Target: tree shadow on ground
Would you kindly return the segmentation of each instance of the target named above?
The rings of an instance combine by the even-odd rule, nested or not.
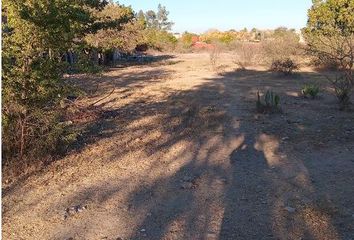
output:
[[[129,114],[129,122],[114,122],[106,128],[115,129],[114,124],[123,131],[127,130],[138,134],[130,139],[134,142],[137,136],[149,139],[146,134],[157,126],[162,136],[134,145],[128,149],[133,152],[143,148],[149,157],[160,151],[167,152],[180,144],[182,148],[171,156],[166,154],[166,160],[159,159],[150,166],[152,171],[162,168],[171,173],[154,176],[150,182],[129,193],[128,201],[132,213],[139,216],[129,239],[290,239],[298,238],[313,239],[344,239],[351,236],[348,212],[353,211],[336,196],[353,195],[348,180],[341,178],[341,183],[346,186],[338,190],[335,183],[329,183],[331,187],[322,187],[327,177],[332,177],[335,172],[331,159],[324,159],[321,166],[307,154],[319,155],[323,146],[318,149],[317,138],[321,135],[313,125],[318,123],[314,122],[313,109],[317,109],[316,103],[311,102],[302,106],[293,106],[296,101],[307,101],[286,93],[292,91],[302,84],[288,78],[284,80],[268,72],[244,71],[221,74],[220,78],[213,79],[195,89],[174,94],[158,103],[148,100],[129,104],[108,114],[112,120]],[[259,115],[254,110],[255,92],[260,89],[264,91],[269,88],[279,89],[285,109],[283,114],[273,115]],[[152,122],[146,125],[129,128],[131,122],[138,121],[156,114],[160,115],[158,122]],[[331,128],[331,121],[319,124],[327,136]],[[339,164],[349,167],[353,165],[346,154]],[[328,144],[338,144],[338,140],[331,135],[326,137]],[[303,78],[296,81],[304,81],[315,76],[311,73],[302,73]],[[344,112],[342,116],[336,116],[337,121],[344,123],[348,115]],[[103,135],[100,137],[110,137],[124,132],[111,131],[109,135]],[[124,151],[112,154],[112,160],[125,154]],[[351,178],[353,171],[351,167],[344,176]],[[105,191],[99,199],[111,199]],[[328,113],[320,112],[316,118],[323,118]],[[308,147],[299,151],[297,144]],[[327,172],[327,176],[321,176],[320,169]],[[349,136],[345,142],[353,142],[353,138]],[[113,190],[109,194],[113,195],[118,193]],[[149,170],[145,173],[148,179]],[[325,101],[322,106],[329,103]]]
[[[353,148],[347,154],[341,153],[339,158],[332,158],[337,145],[341,144],[341,151],[354,142],[353,135],[345,133],[346,129],[354,129],[351,113],[337,113],[330,97],[320,102],[304,100],[293,95],[305,81],[319,76],[313,73],[301,73],[302,79],[282,79],[269,72],[255,71],[238,71],[221,74],[190,90],[166,93],[166,97],[158,101],[145,95],[139,101],[132,101],[119,108],[107,110],[100,121],[88,127],[89,134],[85,135],[85,140],[91,144],[101,141],[108,146],[96,155],[105,154],[101,163],[102,168],[113,166],[130,153],[142,152],[128,160],[137,161],[132,174],[127,180],[116,174],[106,176],[108,180],[93,182],[88,189],[80,188],[65,197],[65,201],[72,204],[87,201],[92,204],[90,221],[82,222],[68,219],[66,225],[59,225],[52,237],[63,239],[71,237],[82,239],[91,239],[95,228],[109,230],[108,239],[120,237],[127,239],[341,239],[350,239],[353,235],[350,213],[354,211],[352,201],[354,193],[350,186],[354,175]],[[262,115],[255,112],[255,93],[259,90],[263,92],[270,87],[281,95],[283,114]],[[135,87],[128,79],[119,83],[120,87]],[[64,199],[58,199],[47,208],[59,207]],[[112,220],[124,224],[124,228],[112,225]],[[110,212],[99,217],[98,208]],[[126,208],[128,213],[122,214],[122,208]],[[318,112],[319,105],[326,110]],[[89,225],[92,231],[84,231]],[[334,119],[338,125],[333,129]],[[319,124],[318,119],[327,119]],[[120,201],[113,201],[121,195]]]

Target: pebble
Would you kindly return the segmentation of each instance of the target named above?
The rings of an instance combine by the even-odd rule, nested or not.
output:
[[[207,236],[207,240],[214,240],[218,239],[218,238],[217,234],[213,233],[208,233]]]
[[[73,206],[69,208],[66,209],[62,218],[64,220],[66,220],[69,216],[79,213],[83,212],[87,208],[86,204],[85,206],[77,205],[78,206]]]
[[[188,176],[184,176],[182,180],[184,182],[188,182],[193,180],[193,177]]]
[[[284,208],[284,209],[290,213],[293,213],[297,210],[295,208],[288,206]]]
[[[227,179],[217,179],[216,182],[218,184],[227,184],[227,182],[228,184]]]
[[[192,189],[193,188],[193,184],[190,182],[185,182],[181,185],[181,189]]]

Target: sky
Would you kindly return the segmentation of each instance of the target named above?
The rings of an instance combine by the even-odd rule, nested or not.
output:
[[[185,31],[200,33],[204,32],[210,29],[229,30],[231,29],[240,30],[245,27],[250,30],[254,27],[260,29],[273,29],[282,26],[290,28],[300,29],[306,25],[307,17],[307,10],[311,7],[312,0],[219,0],[215,1],[207,0],[119,0],[119,4],[130,5],[136,12],[140,10],[146,11],[149,10],[156,10],[159,3],[166,7],[170,14],[169,19],[175,23],[173,27],[172,31],[181,33]]]

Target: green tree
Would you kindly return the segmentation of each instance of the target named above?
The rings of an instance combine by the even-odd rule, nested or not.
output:
[[[144,39],[141,44],[145,44],[151,48],[159,50],[171,50],[175,48],[177,40],[170,31],[173,23],[169,21],[168,17],[169,13],[163,5],[159,4],[157,12],[150,10],[145,13],[145,19],[146,29],[143,31]],[[140,18],[142,22],[142,17],[140,12]]]
[[[158,7],[157,15],[158,27],[160,30],[169,31],[170,31],[172,26],[175,23],[168,21],[169,10],[168,12],[166,8],[166,7],[159,4]]]
[[[150,10],[146,12],[145,17],[147,25],[148,28],[160,30],[165,31],[170,31],[174,23],[169,21],[168,17],[169,13],[169,11],[167,11],[166,7],[160,4],[159,3],[157,12]]]
[[[150,10],[145,13],[146,24],[147,28],[152,29],[159,29],[157,18],[157,14],[152,10]]]
[[[110,3],[101,10],[96,10],[95,13],[96,19],[96,23],[100,23],[101,27],[98,31],[86,35],[85,40],[90,46],[95,48],[101,51],[108,51],[114,49],[118,49],[122,51],[129,52],[133,50],[141,39],[142,31],[145,27],[145,23],[141,20],[137,19],[135,14],[131,7],[128,7],[114,3]]]
[[[320,63],[335,63],[338,67],[341,73],[334,79],[330,79],[332,83],[341,106],[341,108],[345,108],[348,104],[350,100],[350,95],[354,85],[353,75],[354,53],[354,0],[314,0],[312,8],[308,12],[308,20],[306,28],[303,29],[303,33],[307,43],[309,53],[316,57]]]
[[[2,75],[3,87],[2,98],[3,102],[2,115],[3,124],[2,128],[3,134],[3,156],[6,161],[13,158],[23,159],[24,156],[48,153],[54,151],[61,141],[66,141],[63,125],[59,123],[60,111],[59,104],[65,93],[66,87],[62,80],[62,76],[65,66],[61,59],[64,53],[75,45],[75,40],[83,37],[86,33],[95,29],[94,18],[91,14],[93,9],[102,9],[107,2],[96,0],[74,0],[70,1],[62,0],[53,1],[47,0],[3,0],[3,14],[6,20],[2,28],[7,30],[3,32],[3,68]]]

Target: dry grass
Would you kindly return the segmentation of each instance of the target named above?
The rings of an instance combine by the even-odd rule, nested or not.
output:
[[[208,53],[177,55],[174,64],[149,64],[112,69],[101,76],[72,76],[71,82],[88,89],[99,87],[94,96],[81,100],[80,104],[90,104],[107,95],[115,87],[115,92],[98,104],[103,113],[100,118],[87,123],[84,127],[81,146],[64,158],[51,164],[35,174],[29,174],[13,182],[5,173],[3,185],[3,239],[202,239],[206,238],[223,239],[352,239],[353,189],[353,137],[354,127],[352,112],[338,112],[332,95],[324,90],[319,99],[309,100],[296,96],[302,86],[309,81],[320,82],[322,90],[329,88],[322,76],[313,71],[301,69],[301,77],[281,78],[261,67],[252,68],[244,71],[234,71],[234,54],[221,53],[219,65],[224,65],[223,72],[217,73],[210,68],[210,61]],[[280,94],[283,113],[272,115],[256,114],[256,90],[264,91],[270,88]],[[337,212],[330,212],[317,199],[323,199]],[[295,208],[294,214],[284,209],[288,206]]]

